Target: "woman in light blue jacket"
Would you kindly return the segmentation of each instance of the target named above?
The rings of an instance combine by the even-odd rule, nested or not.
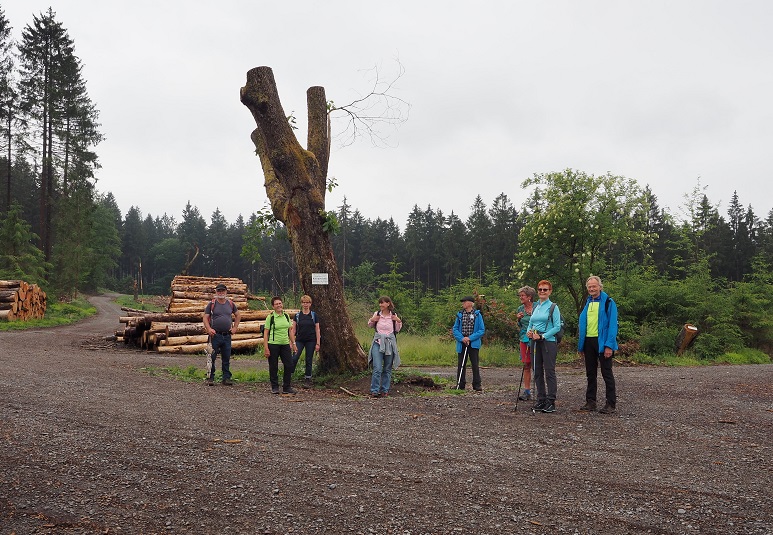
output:
[[[559,332],[561,325],[560,309],[548,298],[552,292],[552,284],[546,280],[541,280],[537,286],[539,302],[534,305],[532,315],[528,326],[527,335],[531,340],[534,348],[533,355],[535,370],[535,382],[537,393],[537,402],[533,407],[534,412],[554,413],[557,388],[556,368],[557,346],[555,335]]]

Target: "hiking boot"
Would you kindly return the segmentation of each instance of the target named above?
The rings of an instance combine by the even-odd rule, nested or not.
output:
[[[546,402],[544,407],[541,409],[543,413],[552,413],[556,411],[556,409],[554,403],[550,402]]]
[[[382,392],[379,396],[384,398],[388,397],[389,394],[388,391],[384,391],[386,392]]]
[[[615,405],[608,402],[607,402],[602,409],[599,410],[599,413],[604,414],[614,414],[616,411],[616,407]]]
[[[278,394],[280,393],[279,388],[278,386],[272,386],[271,389],[271,393],[274,394]]]
[[[372,392],[369,394],[371,398],[379,398],[380,396],[381,395],[377,392]]]
[[[205,380],[205,384],[208,386],[214,386],[214,382],[213,379],[208,378]]]
[[[222,384],[225,386],[233,386],[234,384],[232,380],[228,379],[224,380],[223,379]]]
[[[312,388],[313,384],[312,380],[309,376],[308,378],[305,378],[302,386],[305,390],[306,389]]]
[[[547,401],[538,401],[538,402],[534,404],[533,409],[532,407],[533,412],[538,412],[542,411],[547,404]]]
[[[531,394],[529,393],[524,392],[519,396],[518,397],[519,400],[526,401],[531,400]]]
[[[597,406],[597,405],[596,401],[592,400],[586,400],[585,404],[581,407],[578,409],[581,411],[591,412],[596,410]]]
[[[473,390],[477,392],[483,392],[483,388],[480,386],[476,386],[478,387],[473,387]]]
[[[294,389],[290,386],[283,388],[283,393],[286,394],[293,394],[293,395],[297,393],[295,389]]]

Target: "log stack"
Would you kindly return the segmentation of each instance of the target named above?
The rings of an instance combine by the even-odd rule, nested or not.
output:
[[[219,284],[225,284],[228,290],[228,296],[240,310],[248,310],[248,304],[247,300],[248,292],[247,285],[237,278],[212,277],[199,277],[178,275],[172,280],[171,285],[170,301],[167,310],[169,312],[201,312],[209,301],[215,298],[215,287]]]
[[[47,307],[47,297],[45,292],[36,284],[30,284],[22,280],[0,280],[0,321],[23,321],[31,319],[43,318]]]
[[[115,333],[115,340],[144,349],[161,353],[200,354],[206,351],[208,338],[203,325],[203,312],[206,306],[214,297],[214,287],[221,282],[228,287],[228,298],[233,300],[240,312],[240,323],[236,333],[232,335],[232,352],[253,351],[263,343],[262,328],[271,310],[249,310],[247,300],[247,287],[240,279],[176,276],[171,285],[171,299],[166,312],[156,313],[126,308],[122,308],[127,314],[119,318],[119,322],[125,326]],[[298,310],[287,310],[293,316]]]

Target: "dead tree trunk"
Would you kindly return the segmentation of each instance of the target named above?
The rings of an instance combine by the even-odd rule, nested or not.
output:
[[[240,89],[241,102],[250,109],[258,127],[250,135],[259,155],[265,179],[265,187],[275,218],[285,224],[297,265],[303,291],[312,297],[314,310],[320,314],[322,339],[320,349],[322,372],[361,371],[367,366],[365,355],[356,337],[345,303],[342,278],[338,270],[329,236],[323,229],[327,172],[330,149],[330,132],[325,93],[323,87],[310,87],[307,92],[308,120],[308,138],[306,151],[299,144],[283,110],[272,71],[269,67],[258,67],[248,71],[246,86]],[[311,285],[311,273],[327,273],[329,283],[325,285]]]

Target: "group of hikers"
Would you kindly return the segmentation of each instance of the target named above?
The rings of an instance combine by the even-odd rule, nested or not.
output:
[[[549,280],[540,280],[536,289],[526,285],[517,291],[521,303],[516,312],[519,327],[520,357],[523,368],[521,383],[525,386],[518,400],[532,400],[531,382],[533,378],[536,389],[536,399],[532,408],[533,412],[554,413],[557,394],[556,364],[558,336],[562,329],[560,308],[550,298],[553,288]],[[606,400],[599,413],[610,414],[616,412],[617,398],[612,364],[617,345],[618,320],[617,305],[604,290],[599,276],[592,275],[586,281],[587,299],[579,317],[577,349],[585,363],[587,384],[584,404],[578,410],[597,411],[597,377],[599,367],[605,384]],[[267,317],[264,328],[264,353],[268,360],[272,394],[280,394],[278,371],[280,359],[284,368],[282,390],[286,394],[295,394],[291,379],[301,355],[305,353],[304,388],[311,387],[313,356],[319,350],[321,339],[319,317],[311,310],[312,298],[305,294],[301,299],[301,310],[292,317],[284,311],[281,297],[273,297],[271,301],[272,311]],[[372,370],[370,389],[370,397],[388,397],[391,384],[392,371],[400,365],[400,358],[396,335],[403,327],[390,296],[381,296],[378,301],[378,308],[368,320],[368,326],[375,330],[368,357]],[[233,385],[230,369],[231,335],[237,331],[240,319],[239,310],[228,297],[225,284],[217,284],[215,297],[205,308],[203,319],[205,329],[211,339],[212,351],[208,359],[206,384],[214,385],[216,355],[220,353],[222,360],[222,384]],[[479,363],[481,342],[485,332],[484,319],[472,295],[461,298],[462,309],[456,314],[452,330],[456,342],[457,362],[456,389],[465,390],[467,365],[472,369],[472,390],[483,391]]]

